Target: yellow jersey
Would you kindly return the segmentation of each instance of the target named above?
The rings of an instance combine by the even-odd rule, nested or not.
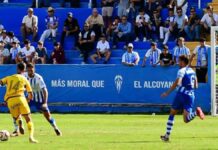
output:
[[[22,75],[18,74],[13,74],[15,75],[8,76],[2,79],[1,80],[4,86],[5,84],[6,86],[6,93],[4,99],[6,102],[8,99],[8,98],[23,96],[24,96],[24,92],[26,91],[28,92],[32,92],[32,89],[28,80]]]

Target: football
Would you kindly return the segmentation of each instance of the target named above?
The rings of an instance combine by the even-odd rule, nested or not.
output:
[[[6,130],[1,130],[0,133],[0,140],[3,141],[8,141],[10,137],[10,133]]]

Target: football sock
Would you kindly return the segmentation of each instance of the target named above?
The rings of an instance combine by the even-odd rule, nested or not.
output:
[[[168,122],[167,123],[166,136],[169,137],[171,133],[172,128],[174,123],[174,115],[169,115]]]
[[[189,113],[189,114],[186,118],[187,122],[189,122],[193,120],[197,115],[197,113],[195,112],[193,113]]]
[[[19,127],[17,122],[15,118],[13,118],[13,120],[15,131],[18,131]]]
[[[54,118],[50,118],[49,122],[54,129],[57,129],[57,126]]]
[[[33,122],[30,121],[27,123],[27,127],[29,131],[29,134],[30,138],[33,138],[34,132],[34,127]]]

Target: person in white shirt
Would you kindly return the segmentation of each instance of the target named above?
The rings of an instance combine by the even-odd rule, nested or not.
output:
[[[136,39],[135,41],[140,41],[138,40],[143,39],[143,41],[146,41],[146,31],[151,31],[150,18],[144,11],[144,9],[141,9],[139,10],[139,14],[136,18],[136,23],[135,27]]]
[[[158,65],[160,65],[160,58],[161,50],[157,48],[157,43],[153,42],[151,44],[151,48],[147,51],[143,60],[142,67],[145,67],[146,65],[146,60],[149,59],[150,63],[151,66],[156,67]]]
[[[5,43],[2,41],[0,41],[0,64],[5,64],[9,63],[10,53],[8,49],[6,48],[5,47]]]
[[[33,54],[35,53],[35,49],[32,45],[31,47],[31,44],[29,40],[25,40],[24,43],[25,46],[21,49],[20,48],[19,54],[20,52],[22,56],[23,55],[25,59],[23,60],[27,62],[32,62],[33,57],[34,55]]]
[[[206,45],[206,39],[202,38],[201,38],[199,42],[199,44],[194,50],[192,55],[190,59],[190,66],[192,66],[192,63],[195,57],[197,56],[196,67],[196,73],[198,80],[198,82],[203,83],[207,82],[206,81],[206,77],[208,69],[208,51],[210,50],[210,46],[208,45]]]
[[[181,38],[178,38],[178,47],[177,45],[174,49],[174,55],[173,53],[174,60],[174,64],[177,65],[178,63],[179,57],[182,55],[184,55],[189,58],[190,56],[190,49],[185,46],[185,39],[183,37],[179,37]]]
[[[186,15],[188,6],[188,1],[186,0],[171,0],[170,5],[170,6],[168,7],[173,8],[173,3],[175,5],[174,9],[175,15],[177,13],[177,9],[180,8],[182,9],[184,15]]]
[[[138,63],[140,60],[139,54],[137,52],[133,51],[133,49],[134,47],[132,43],[129,43],[127,47],[127,52],[124,53],[122,57],[122,63],[123,65],[131,67],[134,66],[138,65]]]
[[[106,38],[104,34],[103,36],[102,34],[101,39],[102,40],[98,41],[97,46],[97,50],[96,54],[91,55],[91,58],[94,64],[98,63],[97,62],[96,59],[97,57],[100,61],[102,58],[102,57],[106,57],[105,58],[104,64],[107,64],[111,54],[110,50],[110,46],[108,41],[106,41]]]
[[[9,44],[10,40],[7,34],[7,31],[5,30],[3,30],[1,36],[0,37],[0,41],[2,41],[6,44],[5,45]]]
[[[20,47],[19,47],[17,42],[15,41],[13,41],[12,43],[12,47],[10,50],[11,61],[10,59],[11,64],[15,64],[19,61],[17,59],[18,57],[18,53],[20,49]]]
[[[218,14],[217,14],[213,12],[213,7],[211,6],[209,6],[206,8],[207,12],[208,13],[205,13],[200,22],[202,26],[203,32],[205,35],[209,33],[210,35],[210,30],[211,26],[217,26],[218,24]]]
[[[23,17],[22,23],[21,30],[23,41],[27,38],[28,35],[32,34],[33,36],[33,41],[37,40],[36,39],[37,34],[38,30],[38,17],[34,15],[34,12],[32,8],[30,8],[28,9],[28,13],[27,15]]]

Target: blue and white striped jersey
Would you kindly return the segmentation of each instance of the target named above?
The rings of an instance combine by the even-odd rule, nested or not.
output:
[[[33,101],[37,102],[38,103],[42,103],[44,102],[44,98],[43,89],[46,88],[46,85],[41,75],[40,75],[36,73],[35,73],[33,78],[30,78],[27,73],[22,74],[25,76],[30,83],[33,91]]]

